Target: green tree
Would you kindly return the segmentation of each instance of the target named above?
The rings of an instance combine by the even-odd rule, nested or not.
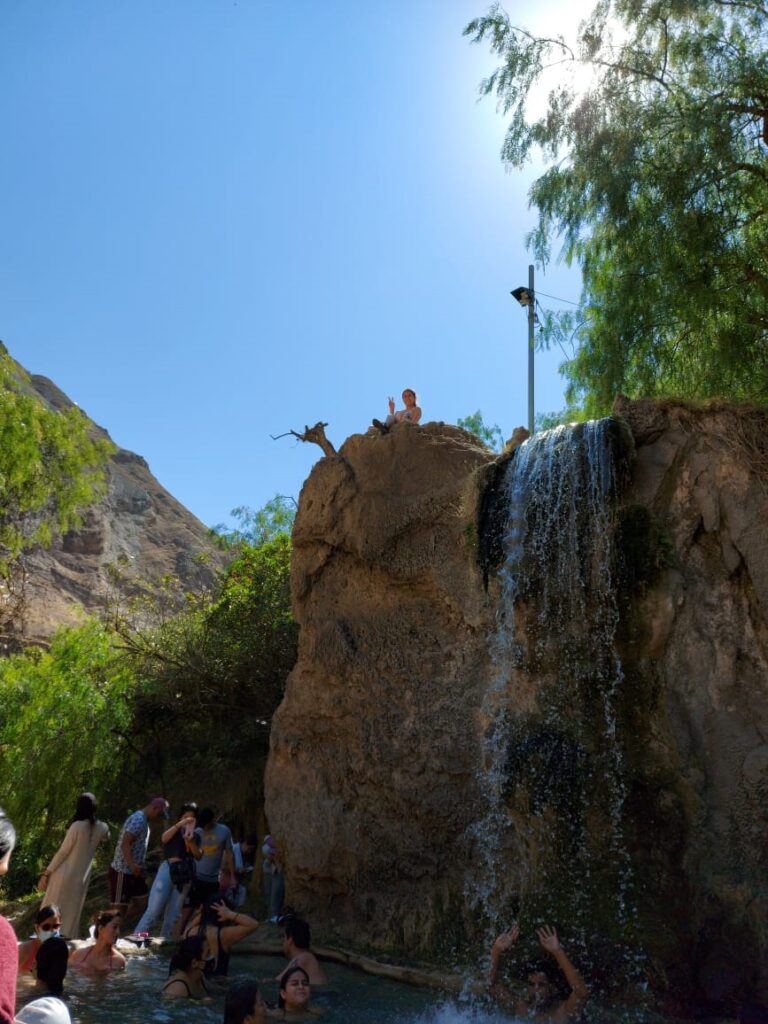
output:
[[[281,534],[291,535],[296,511],[295,499],[276,495],[256,511],[247,506],[239,506],[230,512],[239,525],[231,531],[221,523],[211,529],[223,547],[227,548],[243,544],[258,546],[274,539]]]
[[[457,420],[457,425],[463,429],[477,436],[483,443],[496,452],[502,452],[505,443],[503,433],[500,427],[496,424],[489,426],[484,423],[482,412],[478,410],[468,416]]]
[[[616,391],[637,395],[721,396],[763,402],[768,399],[768,90],[768,6],[758,0],[599,0],[574,41],[537,37],[512,24],[498,4],[464,30],[476,42],[487,41],[501,64],[480,87],[485,94],[495,94],[503,111],[511,116],[501,155],[507,163],[520,168],[537,149],[549,165],[533,184],[529,198],[540,216],[528,241],[540,265],[547,264],[555,239],[561,239],[565,261],[581,264],[584,282],[580,309],[560,322],[561,335],[579,341],[574,357],[563,364],[570,403],[584,403],[588,415],[605,413]],[[556,68],[559,80],[550,88],[546,112],[537,117],[528,114],[531,89],[546,82]],[[584,91],[563,76],[569,66],[592,69],[592,84]]]
[[[25,550],[36,545],[49,543],[55,530],[63,532],[79,524],[83,511],[104,492],[103,468],[113,448],[111,442],[95,435],[92,425],[78,409],[52,410],[31,390],[25,373],[0,346],[0,576],[7,576],[14,560]]]
[[[283,693],[286,679],[296,659],[298,629],[290,613],[290,538],[283,532],[257,548],[244,543],[214,590],[198,594],[184,593],[178,580],[166,578],[134,600],[130,608],[112,616],[112,622],[137,685],[131,730],[132,744],[143,751],[145,764],[154,781],[168,793],[194,790],[199,797],[233,808],[239,791],[254,810],[260,803],[261,774],[268,750],[270,721]],[[222,790],[221,779],[229,780]]]
[[[59,630],[47,651],[37,649],[0,659],[0,775],[3,780],[3,803],[17,827],[20,838],[19,854],[14,860],[14,888],[31,888],[39,871],[42,852],[50,855],[63,837],[80,791],[93,790],[109,811],[108,796],[118,805],[124,778],[130,778],[134,754],[126,738],[131,726],[135,679],[115,645],[113,635],[98,621],[87,621],[82,627]]]

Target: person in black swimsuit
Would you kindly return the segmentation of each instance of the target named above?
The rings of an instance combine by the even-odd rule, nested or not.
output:
[[[207,900],[194,912],[185,930],[185,936],[197,935],[206,941],[210,956],[206,968],[206,974],[214,976],[226,976],[228,971],[230,951],[236,943],[259,928],[259,922],[254,918],[229,908],[223,900],[215,897]]]
[[[193,936],[183,940],[176,953],[172,956],[169,966],[169,977],[161,991],[163,998],[189,998],[197,1000],[205,998],[208,994],[203,975],[206,964],[206,942],[201,936]]]

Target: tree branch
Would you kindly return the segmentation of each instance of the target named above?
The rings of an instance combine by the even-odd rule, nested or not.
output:
[[[319,421],[312,427],[305,425],[305,429],[303,435],[291,429],[279,435],[270,435],[273,440],[290,435],[295,437],[302,442],[309,442],[317,444],[322,450],[326,456],[332,456],[337,454],[336,450],[333,445],[327,438],[325,434],[325,427],[329,424]]]

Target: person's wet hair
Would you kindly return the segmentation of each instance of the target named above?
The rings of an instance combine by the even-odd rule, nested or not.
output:
[[[98,937],[100,930],[116,918],[120,919],[122,922],[123,915],[117,910],[107,910],[99,913],[95,918],[95,925],[94,936]]]
[[[63,983],[67,973],[69,950],[65,939],[58,937],[53,937],[41,945],[36,954],[36,973],[38,981],[42,983],[52,995],[59,996],[63,990]]]
[[[248,1016],[252,1015],[254,1007],[259,990],[256,982],[243,982],[234,986],[227,991],[224,1004],[224,1024],[242,1024]]]
[[[311,944],[310,927],[306,921],[296,916],[290,915],[283,920],[285,938],[292,940],[297,947],[301,949],[309,949]]]
[[[89,821],[94,824],[96,820],[97,803],[96,799],[92,793],[87,792],[83,792],[78,797],[72,823],[79,821]]]
[[[49,918],[56,916],[60,916],[60,907],[56,904],[52,904],[41,907],[37,912],[34,920],[36,925],[40,925]]]
[[[308,987],[310,983],[307,971],[299,965],[296,965],[287,969],[280,978],[279,985],[280,993],[278,997],[278,1007],[284,1010],[285,1002],[282,991],[286,990],[288,981],[294,974],[299,973],[303,974]]]
[[[203,953],[205,945],[205,941],[203,937],[196,935],[185,938],[180,944],[178,948],[171,958],[169,965],[169,975],[178,970],[187,972],[190,969],[194,961],[203,959]]]
[[[7,854],[12,852],[16,843],[16,833],[15,828],[3,809],[0,806],[0,859],[4,858]]]

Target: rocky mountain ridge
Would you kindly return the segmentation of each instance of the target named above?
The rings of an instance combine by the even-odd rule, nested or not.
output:
[[[46,642],[58,626],[78,622],[83,614],[101,611],[115,591],[113,568],[118,568],[128,580],[147,581],[174,574],[189,588],[199,588],[212,583],[216,570],[224,565],[224,555],[211,539],[208,528],[167,491],[152,474],[144,457],[118,447],[106,467],[106,494],[100,502],[86,512],[82,527],[56,538],[49,548],[38,548],[23,557],[24,585],[22,614],[14,629],[22,643]],[[31,374],[26,385],[53,410],[70,407],[75,403],[47,377]],[[93,423],[93,430],[109,438],[107,430]]]

